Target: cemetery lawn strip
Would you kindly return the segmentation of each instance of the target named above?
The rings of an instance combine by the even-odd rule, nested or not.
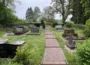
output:
[[[0,38],[4,35],[5,31],[4,30],[0,30]]]
[[[65,48],[65,44],[67,44],[61,39],[63,32],[54,31],[56,30],[53,28],[51,28],[53,33],[55,36],[60,45],[60,46],[62,49],[66,57],[67,61],[69,64],[70,65],[75,65],[76,62],[74,61],[76,61],[75,56],[74,54],[70,54]]]
[[[15,36],[11,36],[7,37],[9,36],[3,38],[7,38],[10,44],[15,41],[23,41],[21,40],[25,41],[25,45],[24,43],[23,48],[29,50],[30,51],[30,55],[29,58],[30,56],[30,61],[31,65],[40,65],[40,63],[42,59],[44,53],[45,45],[45,41],[44,30],[40,31],[41,34],[39,35],[27,35]]]

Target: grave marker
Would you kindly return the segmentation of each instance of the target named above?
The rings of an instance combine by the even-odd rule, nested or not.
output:
[[[76,45],[75,47],[75,41],[73,41],[73,38],[71,34],[68,36],[68,42],[67,46],[71,49],[75,49]]]

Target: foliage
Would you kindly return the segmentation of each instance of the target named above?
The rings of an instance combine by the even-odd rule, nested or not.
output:
[[[29,57],[30,53],[29,50],[24,50],[26,49],[23,50],[19,47],[18,47],[16,55],[14,59],[14,62],[20,63],[24,65],[29,65],[30,61],[29,60],[30,58]]]
[[[82,29],[86,28],[85,27],[85,25],[81,24],[73,24],[73,28]]]
[[[73,23],[69,22],[66,22],[65,27],[71,28],[72,26],[73,28]]]
[[[54,27],[59,24],[56,22],[55,21],[52,25],[52,27]]]
[[[63,32],[62,37],[67,37],[68,36],[65,32],[64,34]]]
[[[86,37],[90,37],[90,19],[88,19],[85,25],[85,28],[84,33]]]
[[[18,17],[14,15],[14,14],[13,10],[5,6],[4,5],[4,4],[0,2],[0,18],[1,16],[0,20],[0,24],[6,26],[12,24],[17,23],[18,20],[20,22]]]
[[[8,60],[6,59],[0,59],[0,65],[21,65],[23,64],[15,63],[13,61],[9,59]]]
[[[73,15],[71,19],[75,24],[85,24],[86,20],[88,19],[87,16],[84,16],[84,8],[83,8],[81,3],[79,2],[82,0],[70,0],[70,4],[71,2],[70,6],[71,10],[71,14]]]
[[[29,23],[29,21],[32,22],[33,22],[34,17],[33,19],[33,17],[34,13],[31,7],[27,9],[26,14],[26,19]]]
[[[36,22],[37,20],[40,16],[40,11],[39,7],[35,7],[33,11],[32,7],[31,7],[27,9],[26,14],[26,20],[29,22]]]
[[[54,12],[52,7],[51,6],[47,6],[49,7],[44,8],[43,17],[47,19],[47,20],[52,19],[54,19]]]
[[[78,37],[78,34],[76,33],[74,33],[73,36]]]
[[[40,27],[41,23],[35,23],[33,24],[37,27]]]
[[[76,57],[78,61],[79,65],[90,65],[90,41],[88,40],[84,41],[81,45],[80,43],[76,46],[78,46],[77,49],[77,57]]]
[[[84,9],[85,15],[85,16],[90,17],[90,0],[81,0],[82,7],[86,9]]]
[[[41,27],[42,25],[44,30],[45,28],[45,24],[43,20],[41,22]]]
[[[16,0],[0,0],[0,1],[5,7],[9,7],[10,9],[14,9],[15,7],[15,2],[20,2]]]
[[[64,25],[65,23],[65,22],[67,18],[67,17],[69,14],[69,12],[70,8],[69,3],[70,5],[69,0],[52,0],[53,3],[54,1],[53,7],[55,12],[59,12],[62,17],[62,21]]]
[[[40,7],[35,7],[34,10],[34,19],[36,23],[37,20],[40,16],[40,12],[41,12],[39,8]]]

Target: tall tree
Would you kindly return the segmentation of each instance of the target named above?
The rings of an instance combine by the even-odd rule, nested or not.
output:
[[[1,25],[5,25],[5,26],[12,23],[13,22],[14,23],[16,18],[17,18],[14,14],[13,10],[9,7],[9,5],[6,6],[6,0],[0,0],[0,23]],[[4,3],[5,1],[5,5]]]
[[[68,14],[69,16],[69,11],[70,7],[68,6],[69,2],[69,0],[52,0],[53,6],[55,11],[56,10],[57,13],[58,11],[61,15],[62,17],[62,21],[64,25],[65,23],[65,19],[66,21]]]
[[[15,7],[15,2],[21,3],[19,2],[21,1],[15,0],[0,0],[1,4],[2,2],[4,6],[14,9]]]
[[[72,2],[71,6],[73,18],[72,16],[71,20],[75,22],[73,23],[80,24],[85,24],[87,18],[88,17],[84,16],[84,8],[83,8],[81,3],[79,2],[82,0],[71,0],[71,4]]]
[[[31,7],[27,9],[26,14],[26,20],[32,22],[33,22],[34,17],[33,16],[34,14],[32,8]]]
[[[38,21],[37,20],[40,16],[41,11],[40,11],[39,7],[35,7],[34,10],[34,21]]]
[[[81,0],[82,7],[84,8],[85,16],[88,16],[86,17],[90,18],[90,0]]]
[[[51,6],[47,6],[49,7],[44,8],[43,17],[47,19],[54,19],[54,12],[52,7]]]

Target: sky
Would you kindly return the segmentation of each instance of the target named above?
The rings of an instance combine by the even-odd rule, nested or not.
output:
[[[20,18],[25,19],[25,14],[27,9],[30,7],[35,8],[33,7],[38,6],[41,10],[42,12],[44,7],[45,9],[45,7],[50,5],[51,1],[52,0],[19,0],[21,3],[22,4],[16,3],[16,9],[15,7],[16,15]]]

